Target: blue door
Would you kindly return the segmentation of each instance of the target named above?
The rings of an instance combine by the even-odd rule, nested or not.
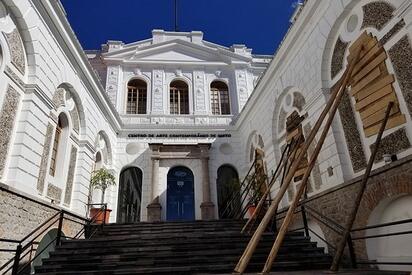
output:
[[[195,219],[194,206],[194,178],[193,174],[191,170],[185,167],[175,167],[170,170],[167,177],[167,209],[166,209],[168,221],[186,221]]]

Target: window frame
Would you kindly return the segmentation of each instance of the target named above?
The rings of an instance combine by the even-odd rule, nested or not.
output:
[[[190,115],[190,103],[189,86],[185,81],[178,79],[170,82],[169,87],[169,114],[172,115]],[[172,86],[176,82],[180,82],[184,83],[185,87],[179,87],[178,85]],[[183,113],[182,114],[182,110],[187,112]],[[182,101],[183,100],[186,96],[186,100]],[[182,95],[183,92],[185,92],[185,96],[184,94]]]
[[[231,100],[228,84],[223,81],[219,80],[215,80],[211,82],[210,87],[210,110],[212,115],[232,115],[231,104],[230,98]],[[222,97],[227,97],[227,105],[228,113],[222,113]],[[214,83],[224,84],[225,87],[226,85],[226,89],[222,89],[214,87],[212,87]],[[218,110],[218,113],[215,112],[215,110]],[[225,95],[221,94],[225,93]]]
[[[140,79],[132,79],[127,83],[126,102],[125,111],[126,115],[146,115],[148,112],[148,86],[147,81],[143,80],[139,78]],[[134,101],[129,100],[130,96],[133,92],[136,95],[132,95]],[[138,85],[131,85],[133,81],[137,81]],[[143,83],[146,85],[139,85]],[[131,103],[133,105],[130,107]]]

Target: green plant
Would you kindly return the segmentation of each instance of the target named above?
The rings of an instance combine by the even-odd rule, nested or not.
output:
[[[106,169],[102,168],[97,170],[92,173],[91,182],[91,186],[96,189],[102,189],[101,202],[103,204],[105,192],[108,187],[111,186],[116,185],[115,177]]]

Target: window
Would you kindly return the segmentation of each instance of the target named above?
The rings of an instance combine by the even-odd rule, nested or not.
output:
[[[147,98],[147,84],[143,80],[135,79],[130,81],[129,81],[128,85],[127,102],[126,113],[129,114],[146,114]]]
[[[67,144],[69,133],[69,125],[68,120],[65,114],[61,113],[58,117],[58,122],[56,128],[53,142],[52,146],[51,157],[50,163],[49,174],[54,177],[60,172],[55,170],[62,166],[64,160],[65,152],[65,148]]]
[[[230,114],[230,101],[228,88],[226,84],[220,81],[215,81],[211,83],[211,108],[212,114],[217,115],[226,115]]]
[[[170,114],[189,114],[189,105],[188,86],[184,81],[176,80],[177,81],[173,81],[170,85]]]

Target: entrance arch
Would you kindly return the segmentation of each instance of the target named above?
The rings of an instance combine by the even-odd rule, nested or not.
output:
[[[119,188],[118,202],[117,221],[119,223],[132,223],[140,221],[141,204],[142,188],[142,178],[143,174],[140,168],[135,167],[131,167],[122,171],[120,175]]]
[[[194,200],[194,177],[192,171],[188,168],[181,166],[172,168],[168,173],[167,178],[166,212],[168,221],[189,221],[195,219]]]
[[[231,217],[227,215],[231,212],[229,208],[225,213],[223,213],[230,199],[232,198],[233,194],[237,193],[238,195],[236,201],[233,202],[232,207],[239,206],[241,202],[240,197],[240,185],[238,173],[232,166],[228,165],[223,165],[218,168],[217,173],[217,181],[216,179],[217,191],[218,203],[219,217],[220,219],[231,218]]]

